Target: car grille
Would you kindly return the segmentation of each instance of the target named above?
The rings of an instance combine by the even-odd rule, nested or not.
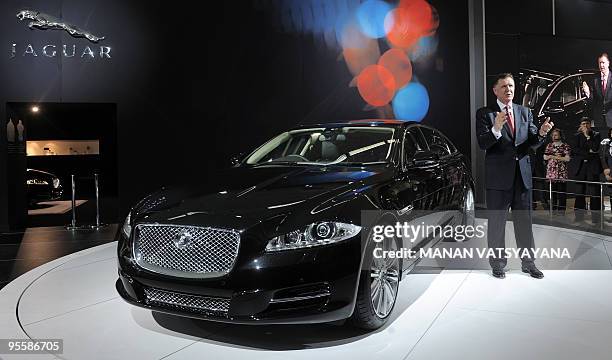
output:
[[[237,257],[240,243],[240,233],[234,230],[230,230],[204,227],[174,225],[152,224],[141,224],[136,226],[134,234],[134,257],[138,265],[143,268],[157,273],[179,277],[196,278],[212,278],[222,276],[230,272],[233,267]]]
[[[229,308],[230,298],[225,298],[209,297],[203,296],[180,293],[152,288],[145,288],[145,299],[147,304],[170,310],[176,310],[205,315],[219,317],[226,317]]]

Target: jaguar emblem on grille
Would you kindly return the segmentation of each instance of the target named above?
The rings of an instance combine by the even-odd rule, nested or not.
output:
[[[183,249],[190,245],[192,243],[193,237],[189,232],[183,231],[175,236],[174,240],[174,244],[177,249]]]

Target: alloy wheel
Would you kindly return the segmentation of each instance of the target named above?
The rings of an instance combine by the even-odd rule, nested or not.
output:
[[[380,318],[385,318],[390,314],[395,304],[399,283],[399,278],[400,270],[399,259],[395,258],[379,258],[373,257],[371,262],[370,277],[371,281],[370,286],[370,294],[372,306],[376,315]],[[397,245],[395,239],[386,239],[376,244],[376,248],[382,248],[383,251],[397,251]],[[375,253],[382,253],[380,250]]]

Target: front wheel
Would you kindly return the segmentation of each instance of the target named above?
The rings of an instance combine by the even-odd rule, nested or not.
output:
[[[356,303],[354,311],[350,320],[353,325],[364,329],[373,330],[381,327],[386,323],[395,305],[399,288],[399,284],[401,277],[401,260],[397,258],[378,258],[374,256],[375,248],[377,255],[383,251],[396,251],[399,249],[398,242],[395,238],[386,238],[382,241],[377,243],[372,240],[370,235],[368,242],[368,250],[366,251],[358,287]]]

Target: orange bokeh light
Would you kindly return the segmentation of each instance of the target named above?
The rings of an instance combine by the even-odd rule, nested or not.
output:
[[[420,36],[429,36],[437,29],[439,21],[437,14],[428,2],[424,0],[401,0],[397,8],[391,11],[385,19],[385,27],[387,34],[387,38],[392,46],[402,48],[409,48],[416,44]]]
[[[343,48],[343,56],[347,64],[347,66],[352,75],[355,76],[362,72],[368,65],[376,64],[380,56],[380,51],[377,40],[370,39],[364,48]]]
[[[378,64],[389,70],[394,77],[396,90],[408,84],[412,78],[412,65],[409,58],[405,52],[397,48],[393,48],[386,51],[379,59]]]
[[[373,106],[379,107],[388,104],[392,99],[395,93],[396,87],[395,79],[392,73],[386,68],[380,65],[370,65],[363,70],[357,77],[357,87],[360,94],[367,103]]]

